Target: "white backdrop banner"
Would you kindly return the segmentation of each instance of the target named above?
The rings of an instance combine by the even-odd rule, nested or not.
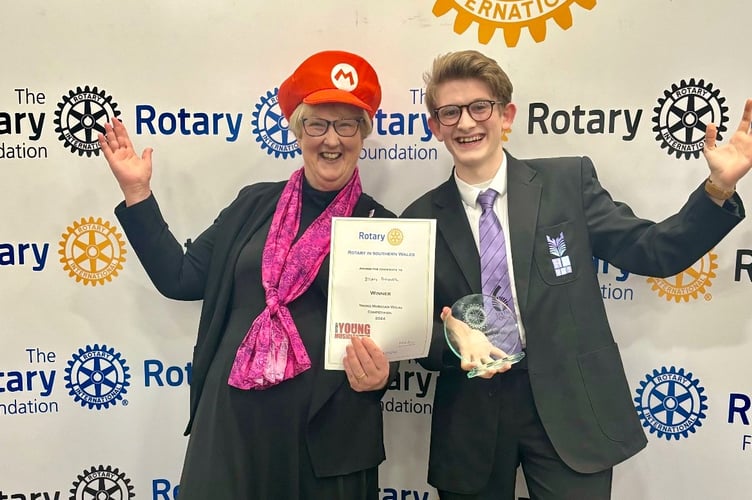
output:
[[[183,241],[196,237],[245,184],[287,178],[303,161],[276,101],[277,87],[305,57],[319,50],[344,49],[364,55],[380,74],[384,94],[372,136],[365,141],[360,163],[364,189],[397,214],[419,195],[443,181],[451,172],[451,158],[428,129],[422,76],[438,53],[474,47],[497,59],[514,81],[518,116],[505,145],[517,158],[589,154],[614,198],[627,201],[640,216],[658,221],[672,214],[708,173],[701,154],[705,123],[715,121],[724,140],[730,135],[752,90],[748,57],[751,7],[747,1],[593,0],[334,0],[274,2],[135,0],[129,2],[5,0],[0,18],[0,43],[4,47],[0,83],[0,412],[0,499],[93,499],[92,488],[106,486],[114,499],[176,499],[185,440],[192,351],[200,304],[169,301],[158,294],[140,266],[112,211],[122,196],[96,144],[96,133],[115,115],[126,123],[137,148],[154,147],[154,191],[174,234]],[[745,312],[752,299],[752,227],[745,221],[729,237],[682,274],[662,280],[635,276],[596,260],[602,292],[625,363],[637,411],[650,441],[647,449],[614,470],[615,500],[748,498],[752,487],[749,465],[752,458],[752,339],[751,316]],[[381,469],[381,499],[436,500],[436,492],[425,482],[435,374],[407,361],[383,400],[388,457]],[[743,197],[752,190],[745,181],[738,188]]]

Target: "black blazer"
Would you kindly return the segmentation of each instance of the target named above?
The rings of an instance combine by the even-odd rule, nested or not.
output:
[[[588,158],[557,158],[520,161],[507,154],[509,226],[517,299],[526,333],[529,375],[537,410],[555,449],[564,462],[578,472],[590,473],[606,469],[638,452],[647,443],[633,404],[619,352],[612,336],[593,263],[593,255],[634,274],[667,277],[685,270],[712,248],[745,216],[737,195],[721,209],[699,187],[677,214],[658,224],[636,217],[628,206],[614,201],[599,183],[592,163]],[[402,217],[437,218],[435,294],[436,323],[429,357],[419,361],[425,368],[442,371],[435,390],[428,481],[439,489],[468,493],[477,492],[488,480],[494,452],[499,405],[494,395],[499,377],[468,379],[446,346],[439,318],[440,308],[481,289],[479,257],[453,176],[411,204]],[[556,276],[546,237],[564,237],[573,272]]]
[[[213,224],[191,243],[184,254],[182,247],[169,230],[154,197],[129,207],[122,203],[116,207],[115,212],[132,247],[158,291],[167,297],[180,300],[203,300],[196,344],[194,348],[190,392],[190,415],[185,434],[189,434],[209,368],[221,340],[231,294],[235,265],[241,250],[253,234],[271,218],[286,181],[256,184],[243,188],[233,202],[221,212]],[[386,390],[360,393],[351,390],[343,371],[320,370],[311,399],[307,440],[315,473],[320,476],[338,475],[374,467],[384,460],[383,430],[380,400]],[[352,214],[357,217],[372,217],[395,217],[368,195],[362,194]],[[323,263],[319,272],[328,277],[329,257]],[[390,380],[396,376],[398,363],[391,363]]]

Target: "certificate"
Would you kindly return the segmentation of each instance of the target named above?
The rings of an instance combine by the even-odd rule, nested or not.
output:
[[[325,358],[325,369],[344,370],[342,361],[352,336],[369,337],[380,347],[390,361],[427,357],[431,339],[433,320],[433,298],[436,222],[432,219],[338,218],[332,220]]]

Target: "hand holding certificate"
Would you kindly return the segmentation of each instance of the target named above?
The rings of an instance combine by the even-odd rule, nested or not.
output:
[[[381,349],[369,337],[351,337],[351,344],[346,347],[347,354],[343,359],[343,366],[352,389],[359,392],[383,389],[388,381],[390,370],[389,362]]]
[[[342,361],[351,337],[368,337],[382,350],[389,361],[394,361],[426,357],[430,344],[432,327],[435,239],[435,221],[416,219],[334,218],[332,222],[328,307],[326,332],[325,369],[344,370]]]

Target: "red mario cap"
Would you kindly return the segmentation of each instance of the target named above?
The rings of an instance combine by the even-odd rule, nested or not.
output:
[[[312,105],[326,103],[341,103],[353,105],[366,110],[372,118],[381,102],[381,89],[376,72],[368,62],[358,55],[342,51],[323,51],[309,57],[280,85],[278,92],[278,101],[283,114],[288,120],[299,104],[304,103]]]

